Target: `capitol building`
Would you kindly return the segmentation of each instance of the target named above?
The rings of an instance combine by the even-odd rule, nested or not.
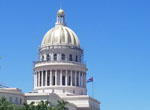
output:
[[[14,104],[21,105],[24,103],[29,103],[33,102],[37,103],[41,101],[42,100],[46,101],[50,101],[52,105],[56,105],[58,100],[64,100],[68,102],[67,107],[71,110],[100,110],[100,102],[92,97],[91,97],[87,95],[86,80],[87,69],[85,64],[84,64],[82,58],[83,60],[84,54],[82,49],[80,46],[80,42],[75,32],[68,27],[66,25],[65,18],[65,14],[64,10],[60,9],[57,13],[57,19],[55,25],[55,27],[51,28],[44,36],[39,49],[38,56],[38,61],[34,62],[33,74],[34,80],[34,85],[33,92],[27,93],[23,93],[20,89],[14,88],[0,88],[0,97],[5,96],[8,100],[9,101]]]

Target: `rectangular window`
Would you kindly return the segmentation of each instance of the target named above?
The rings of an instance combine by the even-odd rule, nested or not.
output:
[[[12,97],[9,97],[9,102],[13,103],[12,102]]]
[[[22,104],[22,99],[20,97],[20,104]]]

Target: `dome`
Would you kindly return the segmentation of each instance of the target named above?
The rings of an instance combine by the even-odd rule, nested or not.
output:
[[[77,36],[71,29],[65,26],[61,25],[56,25],[56,26],[48,31],[44,37],[42,41],[42,42],[41,46],[43,47],[51,45],[68,45],[75,46],[79,48],[80,48],[80,44]]]
[[[65,16],[65,14],[64,10],[60,9],[59,11],[58,9],[57,15],[61,16]]]
[[[53,45],[63,45],[74,46],[80,48],[80,45],[79,40],[76,34],[69,28],[65,25],[65,21],[64,12],[61,8],[57,13],[57,21],[55,27],[49,30],[45,35],[42,41],[41,46],[42,47]]]

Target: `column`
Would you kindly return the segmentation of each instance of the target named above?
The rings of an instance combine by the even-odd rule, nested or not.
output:
[[[78,79],[79,83],[79,88],[81,85],[81,72],[79,70],[79,81]]]
[[[55,70],[55,86],[57,86],[57,70]]]
[[[83,87],[85,87],[84,83],[85,79],[85,76],[83,71]]]
[[[38,82],[38,75],[37,77],[38,73],[37,71],[36,74],[36,87],[38,87],[37,80]]]
[[[62,70],[60,70],[60,86],[62,86]]]
[[[42,76],[41,79],[41,86],[43,86],[43,73],[45,72],[41,71]]]
[[[38,87],[38,72],[36,72],[36,87]]]
[[[40,87],[40,70],[38,73],[38,87]]]
[[[75,73],[75,87],[77,84],[77,71],[73,72]]]
[[[82,71],[82,87],[84,87],[84,75]]]
[[[35,89],[35,73],[37,72],[34,72],[34,78],[33,79],[34,87]]]
[[[65,78],[65,85],[68,86],[68,73],[66,69]]]
[[[83,78],[83,88],[84,86],[84,79],[85,81],[84,76],[84,72],[82,72]]]
[[[45,86],[47,86],[47,69],[45,72]]]
[[[36,82],[37,78],[37,72],[35,72],[34,83],[35,83],[35,87],[37,87],[37,82],[36,84],[37,80]]]
[[[85,75],[85,88],[86,86],[86,72],[84,73]]]
[[[72,76],[72,70],[70,71],[71,77],[71,87],[72,85],[72,81],[73,77],[72,79],[73,74]]]
[[[52,86],[52,70],[50,70],[50,86]]]
[[[86,87],[86,73],[84,71],[84,87]]]
[[[85,88],[85,73],[83,71],[83,85]]]

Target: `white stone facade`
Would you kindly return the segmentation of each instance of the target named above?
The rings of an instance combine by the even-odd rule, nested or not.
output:
[[[0,98],[5,97],[9,100],[7,101],[9,101],[14,104],[21,105],[25,102],[24,97],[25,99],[24,95],[20,89],[14,88],[0,88]]]
[[[27,93],[23,94],[20,90],[16,89],[8,89],[4,90],[0,89],[0,96],[7,96],[8,100],[11,97],[17,97],[16,100],[20,99],[20,103],[18,103],[18,104],[35,102],[37,103],[41,101],[42,100],[46,100],[50,101],[53,105],[56,105],[58,100],[62,100],[62,99],[69,102],[68,106],[69,110],[100,110],[100,102],[93,98],[88,96],[87,94],[86,83],[86,74],[87,70],[86,66],[83,61],[83,57],[84,55],[83,51],[80,47],[80,45],[79,40],[77,36],[71,29],[66,26],[65,19],[65,15],[64,10],[60,9],[57,14],[57,21],[55,27],[49,30],[44,37],[42,41],[41,47],[39,49],[39,61],[34,62],[34,74],[33,72],[34,80],[34,86],[33,93]]]

